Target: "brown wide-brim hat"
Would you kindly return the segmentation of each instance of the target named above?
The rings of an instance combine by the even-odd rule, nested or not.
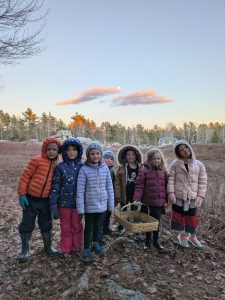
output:
[[[142,163],[142,154],[141,152],[136,146],[132,145],[125,145],[118,150],[117,158],[118,164],[123,165],[126,163],[127,163],[126,154],[128,150],[131,150],[135,152],[137,158],[137,162],[140,163]]]

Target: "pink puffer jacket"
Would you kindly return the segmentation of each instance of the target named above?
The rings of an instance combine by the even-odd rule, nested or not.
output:
[[[207,190],[207,174],[203,163],[196,159],[192,148],[186,141],[181,140],[176,143],[174,148],[177,159],[172,162],[169,168],[168,177],[167,193],[175,193],[176,198],[184,200],[196,199],[198,195],[199,196],[204,198]],[[188,163],[188,173],[183,160],[177,156],[176,148],[182,144],[187,145],[190,149],[192,154],[191,158]]]

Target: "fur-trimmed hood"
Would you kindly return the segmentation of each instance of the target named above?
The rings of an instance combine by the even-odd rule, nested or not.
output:
[[[142,154],[141,152],[136,146],[132,145],[125,145],[119,149],[118,152],[117,157],[117,161],[119,165],[123,165],[127,163],[126,154],[127,151],[130,150],[134,151],[137,157],[137,161],[139,164],[142,163]]]

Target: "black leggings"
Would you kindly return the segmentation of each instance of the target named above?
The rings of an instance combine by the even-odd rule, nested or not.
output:
[[[91,242],[98,242],[99,232],[100,225],[102,214],[103,213],[85,213],[85,221],[84,240],[84,249],[89,249],[91,244]]]
[[[150,210],[150,216],[151,216],[159,221],[160,221],[162,213],[163,214],[165,214],[165,208],[164,206],[160,207],[148,205],[148,206]],[[157,231],[153,231],[153,242],[157,242],[159,238],[159,226]],[[146,244],[150,242],[152,237],[152,233],[150,232],[146,232]],[[142,212],[147,213],[148,213],[147,207],[143,205],[141,209]]]

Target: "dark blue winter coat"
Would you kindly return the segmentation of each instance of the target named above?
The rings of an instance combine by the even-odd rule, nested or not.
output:
[[[52,189],[50,197],[50,207],[75,208],[76,206],[76,198],[77,182],[78,174],[80,169],[83,164],[81,160],[83,152],[83,147],[79,140],[73,137],[65,140],[62,146],[62,155],[63,161],[59,162],[58,166],[56,168],[53,179],[52,184]],[[67,155],[67,150],[69,145],[75,145],[78,149],[78,156],[73,160],[69,159]]]

